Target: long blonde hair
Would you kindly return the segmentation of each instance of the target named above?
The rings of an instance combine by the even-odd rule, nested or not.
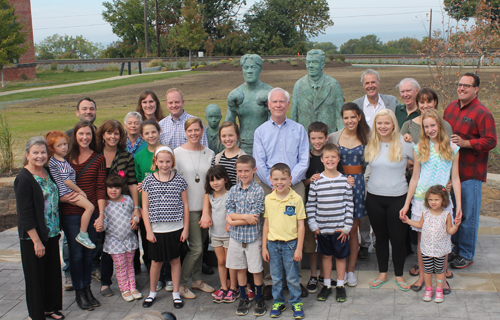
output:
[[[454,152],[450,145],[450,140],[445,130],[444,121],[436,110],[432,109],[428,109],[422,116],[422,121],[420,139],[418,146],[418,151],[419,161],[423,163],[428,161],[431,153],[430,148],[430,140],[429,136],[425,133],[424,126],[424,119],[431,118],[435,120],[439,128],[437,137],[439,149],[439,153],[441,158],[447,161],[452,161],[454,157]]]
[[[376,114],[374,120],[374,127],[370,135],[365,151],[365,159],[367,162],[371,162],[378,158],[380,152],[381,142],[380,137],[376,129],[377,119],[382,116],[388,116],[390,117],[394,127],[393,131],[391,135],[391,141],[389,144],[389,153],[388,157],[391,162],[399,162],[403,159],[402,144],[400,140],[400,135],[398,123],[394,112],[389,109],[383,109]]]

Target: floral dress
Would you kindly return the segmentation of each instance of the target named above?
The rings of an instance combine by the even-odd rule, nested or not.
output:
[[[367,215],[365,204],[365,182],[363,172],[358,174],[351,174],[355,181],[353,188],[354,206],[354,219],[360,219]],[[341,161],[340,161],[343,166],[356,166],[364,164],[364,153],[365,147],[364,145],[360,145],[350,149],[339,145],[340,157]],[[348,177],[349,173],[344,175]]]
[[[48,172],[46,178],[42,178],[36,175],[33,175],[34,178],[39,185],[42,191],[44,198],[44,212],[45,224],[49,231],[48,237],[50,238],[59,235],[60,231],[59,204],[59,195],[57,186],[49,177]]]

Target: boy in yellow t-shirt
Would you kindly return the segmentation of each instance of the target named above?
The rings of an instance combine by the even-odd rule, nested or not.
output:
[[[301,291],[299,279],[299,261],[301,261],[305,230],[304,223],[306,216],[302,198],[290,188],[292,178],[290,167],[282,162],[273,166],[270,171],[270,178],[274,191],[265,198],[265,207],[262,243],[262,251],[263,259],[270,263],[270,267],[272,282],[273,305],[270,315],[273,319],[279,317],[286,308],[283,293],[283,281],[285,276],[290,295],[289,302],[292,308],[294,319],[301,319],[305,316],[302,308]]]

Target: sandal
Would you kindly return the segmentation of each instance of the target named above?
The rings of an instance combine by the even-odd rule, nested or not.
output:
[[[418,292],[422,290],[423,286],[423,284],[419,286],[419,285],[414,284],[412,285],[411,286],[411,290],[416,291],[414,292]]]
[[[47,313],[45,314],[45,318],[53,319],[58,320],[66,319],[65,318],[65,317],[62,313],[58,311],[53,311],[55,312]],[[55,317],[56,316],[58,317]]]
[[[409,273],[411,277],[412,276],[414,277],[419,275],[419,268],[418,264],[416,264],[410,269]],[[413,269],[416,272],[412,272]]]
[[[398,286],[401,291],[408,291],[412,289],[410,288],[406,288],[404,287],[408,285],[408,282],[402,283],[404,282],[397,282],[397,280],[394,280],[394,283]]]
[[[378,280],[373,280],[372,282],[375,284],[379,283],[378,285],[374,286],[373,286],[369,283],[370,288],[375,289],[377,289],[381,287],[388,282],[388,280],[384,281]]]
[[[452,279],[454,276],[453,271],[452,273],[449,269],[448,271],[450,274],[450,276],[446,275],[447,280],[448,279]]]
[[[443,288],[443,294],[447,295],[451,293],[451,287],[448,282],[447,280],[446,283],[448,286],[448,288]]]

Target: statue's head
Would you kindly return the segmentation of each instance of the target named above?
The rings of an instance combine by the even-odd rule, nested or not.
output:
[[[222,118],[221,110],[219,106],[216,104],[209,104],[206,108],[206,114],[205,118],[209,126],[209,127],[214,129],[218,127]]]
[[[245,82],[249,83],[253,83],[257,82],[260,74],[262,70],[262,63],[263,65],[262,59],[259,55],[255,54],[244,54],[240,60],[240,64],[242,65],[243,74]]]
[[[326,57],[324,51],[317,49],[313,49],[308,52],[306,58],[306,67],[308,71],[309,76],[315,77],[321,75],[323,69],[325,65]]]

